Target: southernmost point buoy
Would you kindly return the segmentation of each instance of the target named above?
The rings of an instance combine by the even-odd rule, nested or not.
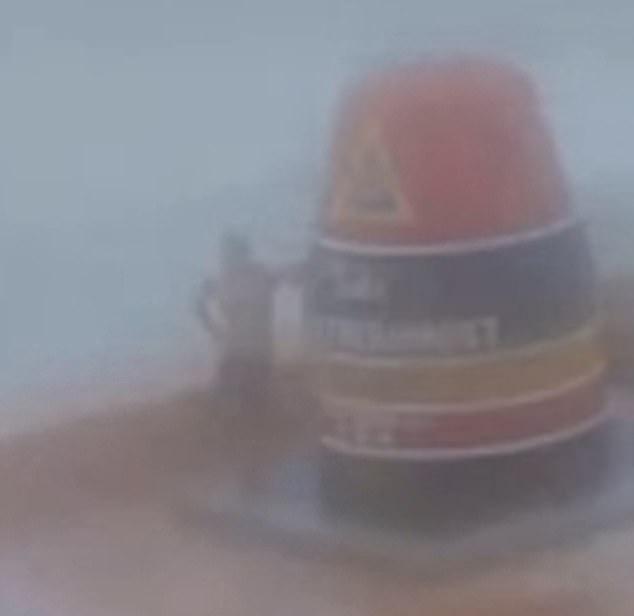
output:
[[[461,57],[423,62],[370,76],[350,92],[340,110],[332,151],[329,188],[322,209],[313,276],[307,295],[307,329],[315,380],[324,419],[322,441],[326,455],[338,461],[339,476],[347,461],[378,474],[376,468],[416,468],[428,462],[504,458],[574,440],[590,432],[604,419],[603,384],[606,361],[602,350],[593,265],[584,225],[576,211],[531,79],[516,67],[488,60]]]

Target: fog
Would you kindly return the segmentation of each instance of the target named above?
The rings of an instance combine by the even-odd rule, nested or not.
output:
[[[631,27],[634,9],[630,2],[469,0],[436,2],[417,0],[327,0],[313,3],[284,0],[229,2],[194,0],[5,0],[0,9],[0,276],[3,292],[0,326],[0,399],[11,399],[58,380],[81,379],[134,360],[136,365],[201,345],[202,336],[190,316],[190,292],[213,263],[215,241],[224,227],[238,223],[253,232],[259,252],[273,260],[302,254],[310,236],[311,210],[318,204],[323,162],[335,100],[348,80],[372,66],[427,52],[472,50],[495,54],[521,62],[536,75],[568,170],[584,208],[608,208],[606,194],[624,203],[634,165],[630,147],[634,138]]]

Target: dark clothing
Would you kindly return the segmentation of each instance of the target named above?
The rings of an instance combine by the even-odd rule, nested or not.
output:
[[[246,360],[270,361],[272,350],[273,303],[275,288],[275,279],[268,269],[256,263],[248,263],[220,277],[218,289],[218,301],[225,327],[223,346],[223,354],[229,358],[242,358]]]
[[[266,410],[270,401],[270,392],[272,373],[271,362],[261,358],[256,358],[225,356],[221,360],[218,370],[217,393],[221,400],[237,405],[240,411],[252,413]]]
[[[210,308],[204,301],[211,299],[215,313],[208,322],[217,341],[220,360],[216,383],[218,399],[237,405],[242,412],[252,413],[263,409],[269,404],[273,356],[273,311],[276,277],[268,268],[250,260],[223,270],[216,281],[209,281],[203,292],[200,312],[208,316]]]

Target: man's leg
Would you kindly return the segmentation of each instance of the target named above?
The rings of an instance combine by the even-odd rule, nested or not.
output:
[[[246,415],[254,418],[263,416],[270,410],[273,378],[271,364],[268,358],[259,358],[246,359],[243,365],[240,402],[242,412]]]
[[[271,401],[271,364],[266,359],[258,358],[250,358],[243,363],[240,407],[241,415],[244,419],[243,425],[244,445],[242,453],[242,481],[247,495],[254,493],[265,479],[268,471],[267,463],[269,457],[267,453],[270,448],[271,428],[268,424],[271,419],[269,412]]]
[[[239,402],[241,394],[242,376],[242,371],[241,362],[236,358],[228,356],[229,357],[223,357],[219,363],[213,389],[213,405],[219,407],[218,410],[227,410],[231,407],[235,407]]]

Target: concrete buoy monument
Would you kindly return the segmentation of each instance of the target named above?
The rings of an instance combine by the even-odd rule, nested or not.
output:
[[[532,80],[512,65],[477,58],[461,57],[417,63],[370,76],[349,93],[342,106],[334,136],[329,189],[322,210],[313,271],[306,298],[307,336],[323,421],[323,453],[338,463],[336,475],[344,477],[346,464],[364,468],[417,468],[430,462],[504,458],[565,443],[589,433],[604,419],[603,385],[606,362],[602,347],[593,265],[585,228],[575,209]]]

